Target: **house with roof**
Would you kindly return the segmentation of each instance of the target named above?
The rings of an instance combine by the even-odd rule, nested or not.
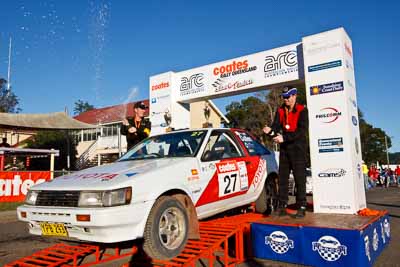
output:
[[[94,109],[84,112],[74,117],[74,119],[85,123],[97,125],[97,129],[85,129],[74,132],[77,145],[78,157],[76,169],[80,169],[112,162],[126,152],[127,145],[125,136],[120,134],[120,128],[122,124],[122,120],[126,117],[134,117],[134,105],[137,101],[129,103]],[[211,100],[201,101],[190,104],[191,128],[218,127],[224,122],[228,123],[230,122]],[[145,118],[149,118],[151,110],[145,110]],[[149,107],[149,100],[138,100],[143,102]]]

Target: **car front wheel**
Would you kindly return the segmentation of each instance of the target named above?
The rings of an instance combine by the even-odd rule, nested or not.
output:
[[[178,255],[183,249],[186,244],[188,237],[188,216],[183,206],[176,198],[169,196],[164,196],[159,198],[153,206],[151,210],[145,227],[143,248],[147,255],[151,258],[163,260],[170,259]]]

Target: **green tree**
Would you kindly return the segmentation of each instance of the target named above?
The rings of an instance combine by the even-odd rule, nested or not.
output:
[[[90,104],[86,101],[85,102],[79,99],[79,100],[74,103],[74,114],[77,115],[90,110],[94,109],[94,106]]]
[[[256,97],[252,96],[245,99],[241,100],[241,102],[233,102],[226,107],[227,117],[231,122],[229,126],[239,128],[246,129],[259,138],[263,141],[265,141],[265,137],[262,133],[262,129],[266,123],[266,115],[269,111],[267,105],[260,99]]]
[[[11,89],[12,88],[8,89],[8,83],[6,79],[0,78],[0,112],[11,113],[17,113],[22,110],[18,107],[19,101],[17,97],[11,90]]]
[[[72,137],[67,131],[40,131],[32,138],[27,141],[27,148],[46,149],[53,149],[61,151],[59,157],[56,157],[55,164],[55,170],[68,169],[67,162],[68,153],[70,156],[70,162],[71,170],[75,166],[75,162],[77,153],[76,146]],[[32,158],[31,163],[30,170],[49,170],[49,159],[43,158]]]
[[[362,152],[362,157],[365,162],[369,165],[378,161],[382,164],[387,164],[385,137],[386,135],[388,150],[391,146],[391,138],[380,128],[374,128],[371,124],[367,123],[361,110],[358,108],[360,131],[361,144]]]

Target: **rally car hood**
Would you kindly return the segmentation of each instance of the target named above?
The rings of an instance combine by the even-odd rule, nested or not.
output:
[[[192,158],[164,158],[162,159],[150,159],[144,160],[122,161],[107,165],[90,168],[67,175],[62,176],[46,182],[34,186],[30,189],[37,190],[107,190],[119,188],[122,185],[127,185],[133,180],[145,176],[151,175],[152,172],[158,171],[166,167],[170,168],[179,163],[181,164],[186,161],[192,161],[196,159]]]

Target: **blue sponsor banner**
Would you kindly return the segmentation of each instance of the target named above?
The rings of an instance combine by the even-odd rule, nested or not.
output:
[[[284,226],[256,223],[251,224],[252,244],[254,257],[294,263],[301,263],[302,261],[303,253],[301,244],[303,239],[301,230],[296,226]]]
[[[337,61],[333,61],[320,64],[314,65],[308,67],[308,72],[311,72],[318,71],[331,68],[338,67],[342,66],[342,61],[340,60],[335,60]]]
[[[286,226],[256,223],[251,224],[252,245],[254,256],[260,258],[313,266],[347,266],[351,267],[360,266],[367,266],[372,267],[377,258],[388,244],[391,237],[389,215],[384,215],[375,221],[369,224],[364,229],[343,229],[327,228],[307,226]]]
[[[340,82],[336,82],[327,84],[312,86],[310,88],[310,94],[312,95],[316,95],[341,91],[345,90],[344,89],[343,83],[341,80]]]
[[[390,220],[388,215],[385,215],[378,220],[371,224],[366,227],[362,232],[360,243],[360,251],[358,260],[360,264],[358,266],[373,266],[374,263],[383,250],[388,244],[391,238],[390,227]]]
[[[332,138],[318,139],[318,141],[319,153],[338,152],[342,152],[343,150],[343,138],[341,137],[335,137],[337,138]]]
[[[357,230],[347,230],[326,228],[308,227],[303,228],[304,233],[303,248],[305,254],[304,261],[304,265],[319,266],[363,266],[355,264],[355,259],[358,258],[359,248],[360,232]]]
[[[343,148],[326,148],[324,149],[319,149],[319,153],[323,153],[336,152],[343,152]]]

